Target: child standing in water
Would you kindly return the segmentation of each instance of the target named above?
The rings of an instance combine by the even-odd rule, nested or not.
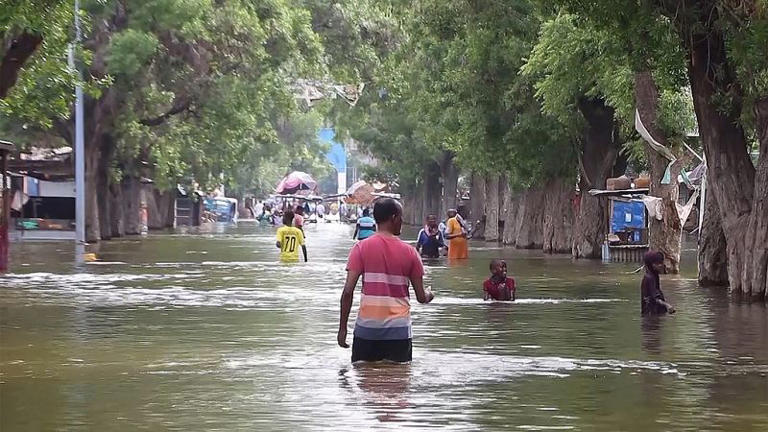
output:
[[[495,259],[491,261],[489,268],[491,272],[491,277],[483,282],[484,300],[492,299],[506,301],[515,301],[515,282],[513,278],[507,276],[507,263],[503,260]]]
[[[666,302],[664,295],[660,288],[659,273],[664,271],[664,255],[660,252],[651,250],[644,255],[645,274],[641,283],[641,315],[659,315],[667,313],[674,314],[676,309],[670,304]]]

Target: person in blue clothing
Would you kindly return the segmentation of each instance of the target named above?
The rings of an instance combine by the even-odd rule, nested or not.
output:
[[[353,239],[363,240],[373,235],[376,231],[376,224],[374,220],[370,215],[370,210],[366,208],[363,210],[362,217],[357,220],[356,227],[353,235]]]
[[[444,237],[443,233],[439,229],[436,215],[429,215],[426,220],[426,224],[420,231],[418,234],[416,248],[424,258],[439,258],[440,254],[440,250],[446,248]]]

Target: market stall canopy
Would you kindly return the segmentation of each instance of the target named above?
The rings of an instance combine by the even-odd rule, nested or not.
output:
[[[317,186],[317,182],[307,173],[299,171],[294,171],[282,179],[275,189],[278,194],[293,194],[299,191],[309,191],[314,190]]]
[[[306,201],[321,201],[325,198],[319,195],[315,195],[307,194],[309,195],[291,194],[277,194],[275,195],[271,195],[272,198],[281,199],[292,199]]]
[[[370,205],[373,202],[375,198],[374,194],[375,190],[374,186],[361,179],[360,181],[356,182],[350,186],[346,193],[347,198],[344,201],[349,204]]]

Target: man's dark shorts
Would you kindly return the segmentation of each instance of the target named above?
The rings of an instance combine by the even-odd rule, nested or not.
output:
[[[395,362],[408,362],[412,360],[412,339],[392,340],[371,340],[354,337],[352,348],[352,362],[361,361],[376,361],[387,360]]]

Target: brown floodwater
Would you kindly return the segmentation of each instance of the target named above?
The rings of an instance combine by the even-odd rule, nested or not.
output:
[[[733,303],[723,291],[697,288],[692,245],[687,245],[682,276],[662,276],[662,288],[679,312],[673,316],[645,319],[639,317],[639,275],[632,264],[608,264],[472,243],[469,260],[455,264],[438,261],[427,263],[426,283],[437,293],[432,305],[414,304],[414,361],[408,365],[377,364],[351,365],[350,351],[337,347],[338,303],[352,228],[341,224],[308,227],[309,263],[279,264],[273,228],[242,224],[236,227],[218,227],[209,232],[173,233],[105,242],[96,250],[99,262],[75,264],[74,247],[66,243],[13,244],[11,272],[0,277],[0,427],[1,431],[84,430],[114,431],[165,430],[363,431],[371,429],[649,431],[768,431],[768,312],[764,304]],[[481,285],[492,257],[504,257],[518,286],[517,303],[482,302]]]

